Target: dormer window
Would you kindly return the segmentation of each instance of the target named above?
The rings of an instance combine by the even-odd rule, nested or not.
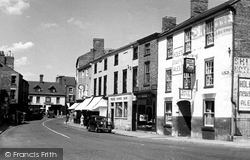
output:
[[[34,88],[35,92],[41,92],[42,90],[40,86],[38,85],[37,84]]]
[[[49,89],[51,93],[55,93],[56,92],[56,88],[53,86],[51,86],[47,89]]]

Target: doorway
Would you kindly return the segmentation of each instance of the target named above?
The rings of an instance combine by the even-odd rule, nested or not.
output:
[[[177,118],[177,122],[178,136],[185,137],[190,137],[191,135],[191,121],[192,117],[191,112],[191,105],[189,101],[184,101],[186,100],[182,101],[181,101],[177,103],[177,104],[182,115]]]

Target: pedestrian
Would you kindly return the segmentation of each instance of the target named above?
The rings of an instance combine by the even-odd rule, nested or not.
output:
[[[69,114],[66,115],[66,119],[65,123],[68,124],[69,118]]]
[[[84,124],[84,118],[83,113],[80,118],[80,126],[82,126],[83,128]]]

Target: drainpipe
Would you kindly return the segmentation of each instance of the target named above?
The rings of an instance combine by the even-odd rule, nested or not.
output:
[[[237,111],[236,106],[237,108],[237,103],[235,102],[233,96],[234,98],[234,93],[233,95],[234,89],[234,59],[235,43],[234,41],[235,37],[235,15],[236,13],[235,8],[231,7],[230,6],[230,10],[231,10],[233,14],[232,13],[233,18],[232,27],[232,48],[231,52],[232,58],[232,74],[231,79],[232,77],[231,81],[232,85],[231,83],[231,96],[232,110],[231,121],[231,125],[230,140],[233,141],[233,136],[235,135],[236,127],[236,117]]]

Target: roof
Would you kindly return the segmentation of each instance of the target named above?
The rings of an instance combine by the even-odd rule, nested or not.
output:
[[[64,83],[65,85],[70,86],[75,86],[76,84],[76,82],[75,77],[63,77]]]
[[[221,4],[206,11],[194,17],[192,17],[181,23],[175,27],[162,33],[159,35],[160,37],[164,36],[168,34],[172,34],[172,33],[190,25],[198,21],[202,20],[207,17],[219,12],[228,8],[232,7],[232,5],[240,1],[241,0],[230,0],[226,2]]]
[[[65,95],[64,90],[64,86],[61,84],[57,82],[42,82],[42,83],[39,81],[28,81],[29,85],[29,94],[32,95],[32,94],[35,95],[48,95],[63,96]],[[41,89],[41,91],[39,92],[35,91],[34,87],[38,87],[38,85]],[[56,90],[57,91],[52,93],[50,89],[52,87],[54,87]]]

